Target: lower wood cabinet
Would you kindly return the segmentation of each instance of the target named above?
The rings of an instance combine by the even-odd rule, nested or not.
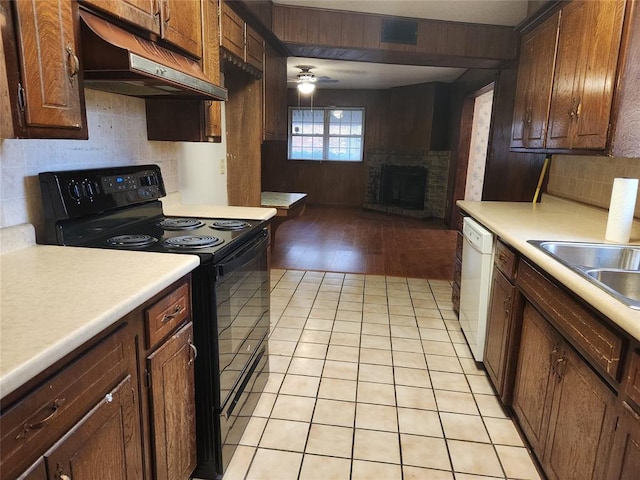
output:
[[[617,421],[616,396],[589,366],[533,306],[527,302],[524,309],[520,350],[513,400],[513,407],[520,424],[549,479],[599,479],[604,478],[609,457],[610,441]]]
[[[153,479],[188,479],[196,466],[196,437],[194,372],[195,348],[193,344],[193,323],[188,323],[147,358],[148,369],[150,381],[150,401],[153,412],[153,447],[156,471]]]
[[[640,474],[640,409],[637,410],[624,400],[614,438],[607,478],[609,480],[636,480]]]
[[[511,332],[513,326],[512,315],[515,299],[515,287],[498,268],[493,268],[492,292],[489,309],[485,346],[483,361],[488,374],[498,394],[505,403],[509,403],[507,397],[509,393],[506,386],[507,378],[507,361],[513,336]]]
[[[142,477],[140,429],[135,390],[137,386],[129,375],[112,390],[45,454],[46,465],[50,476],[63,480],[75,478],[80,479],[91,479],[95,478],[119,480],[136,480]]]
[[[0,479],[79,479],[122,480],[157,479],[188,480],[196,465],[194,365],[196,351],[192,344],[190,281],[185,277],[130,313],[104,333],[50,369],[51,374],[44,379],[29,381],[8,401],[2,398],[2,412],[0,416]]]

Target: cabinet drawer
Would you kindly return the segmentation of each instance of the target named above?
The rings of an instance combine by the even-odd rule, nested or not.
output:
[[[497,268],[511,281],[513,281],[515,276],[517,264],[517,255],[505,244],[502,241],[498,240],[496,244],[495,258],[494,261]]]
[[[550,320],[554,325],[586,358],[591,360],[592,365],[613,380],[618,381],[620,374],[621,356],[625,341],[611,328],[593,314],[581,303],[545,277],[526,262],[520,260],[518,268],[518,277],[517,284],[520,289]]]
[[[191,314],[191,305],[189,283],[184,283],[165,296],[145,311],[146,335],[146,348],[149,349],[153,347],[160,341],[166,337]]]
[[[640,351],[636,350],[632,353],[631,358],[630,365],[625,385],[625,393],[640,407]]]
[[[99,400],[104,395],[112,389],[127,373],[130,359],[134,359],[133,344],[124,326],[66,367],[6,412],[0,418],[0,449],[1,453],[0,466],[0,478],[12,478],[31,464]]]

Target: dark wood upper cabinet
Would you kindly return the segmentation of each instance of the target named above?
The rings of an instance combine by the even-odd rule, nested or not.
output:
[[[618,62],[618,58],[624,14],[625,0],[589,1],[575,0],[562,9],[559,32],[557,54],[547,137],[547,148],[588,149],[606,149],[607,140]]]
[[[160,34],[160,3],[156,0],[79,0],[79,2],[89,5],[114,17],[120,20],[153,33]]]
[[[241,59],[244,59],[245,25],[244,20],[225,2],[220,2],[220,46],[229,52],[235,55]]]
[[[201,0],[195,0],[185,1],[183,0],[162,0],[162,38],[166,41],[178,47],[187,52],[196,58],[202,58],[202,21]]]
[[[538,28],[524,36],[521,46],[512,132],[511,147],[544,148],[549,106],[551,94],[559,18],[560,14],[556,13]]]
[[[69,0],[25,2],[4,2],[1,7],[7,23],[3,28],[4,53],[7,60],[8,87],[14,120],[14,133],[16,137],[37,138],[65,138],[84,139],[88,138],[81,69],[78,57],[78,42],[74,23],[76,3]],[[15,26],[11,21],[10,7],[14,8]]]
[[[79,0],[82,2],[143,30],[159,35],[161,39],[198,59],[202,57],[202,17],[201,0]]]
[[[611,0],[593,1],[575,0],[566,4],[546,21],[525,34],[521,46],[517,88],[513,122],[511,148],[518,149],[564,151],[606,151],[610,146],[611,125],[617,115],[612,110],[617,83],[620,78],[619,59],[625,15],[626,0]],[[633,30],[632,21],[627,17],[627,29]]]

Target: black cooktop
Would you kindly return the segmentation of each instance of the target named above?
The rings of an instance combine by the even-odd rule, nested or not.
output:
[[[101,169],[54,172],[44,172],[39,175],[43,202],[45,229],[39,240],[48,244],[158,252],[196,254],[202,262],[217,261],[259,234],[264,228],[265,221],[258,220],[165,216],[159,199],[165,195],[164,184],[159,168],[154,165],[144,165]]]

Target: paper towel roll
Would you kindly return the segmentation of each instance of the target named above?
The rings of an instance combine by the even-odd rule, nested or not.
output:
[[[615,178],[614,180],[608,217],[605,239],[612,242],[623,243],[629,243],[638,188],[639,180],[635,178]]]

